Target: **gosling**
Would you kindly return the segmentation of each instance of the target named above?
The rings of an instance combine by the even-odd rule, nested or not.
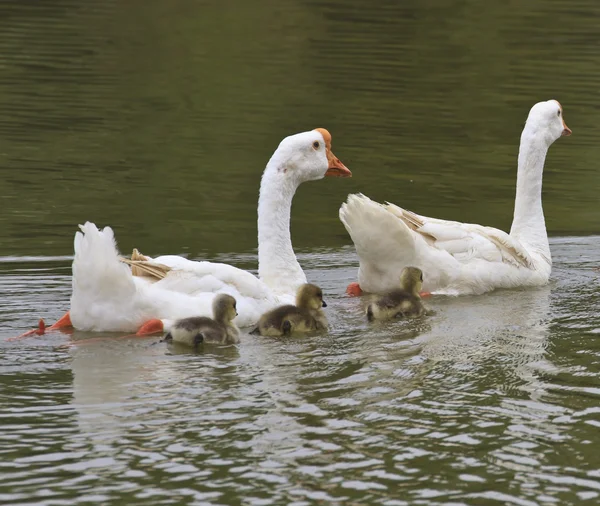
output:
[[[218,294],[213,301],[213,311],[214,319],[206,317],[191,317],[182,319],[175,321],[171,329],[164,339],[165,342],[182,344],[197,349],[203,343],[226,344],[234,344],[239,343],[239,330],[233,322],[233,320],[237,315],[235,298],[227,294]]]
[[[422,303],[419,293],[422,287],[423,279],[423,273],[419,268],[413,267],[405,267],[400,274],[400,288],[389,292],[380,296],[367,307],[366,313],[368,321],[379,320],[385,320],[400,317],[416,317],[421,316],[427,312]]]
[[[287,336],[293,333],[305,333],[327,329],[328,323],[322,308],[328,306],[324,300],[321,288],[313,284],[303,284],[298,288],[296,298],[296,305],[286,305],[278,307],[262,315],[256,328],[251,332],[265,336],[276,337]]]

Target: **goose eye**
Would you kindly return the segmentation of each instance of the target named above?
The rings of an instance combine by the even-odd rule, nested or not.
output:
[[[557,116],[560,117],[561,116],[561,112],[559,109],[557,112]]]
[[[320,146],[319,142],[318,141],[314,141],[313,143],[313,147],[314,149],[318,149]]]

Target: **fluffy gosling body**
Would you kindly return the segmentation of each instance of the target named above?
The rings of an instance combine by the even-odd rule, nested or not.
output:
[[[400,288],[379,296],[371,303],[367,307],[366,313],[368,321],[381,320],[386,320],[399,317],[413,317],[422,316],[426,311],[422,303],[419,293],[422,287],[423,279],[423,273],[419,268],[413,267],[405,267],[400,274]]]
[[[322,308],[327,306],[324,300],[321,288],[313,284],[303,284],[298,289],[296,296],[296,305],[286,305],[278,307],[262,315],[258,323],[257,328],[251,333],[258,333],[263,336],[278,337],[286,336],[295,333],[307,333],[327,329],[328,323]]]
[[[234,344],[239,342],[239,330],[232,320],[237,316],[236,301],[234,297],[226,294],[218,294],[213,301],[213,311],[214,319],[206,317],[191,317],[178,320],[174,323],[169,333],[165,336],[164,341],[182,344],[196,349],[203,343],[226,344]]]

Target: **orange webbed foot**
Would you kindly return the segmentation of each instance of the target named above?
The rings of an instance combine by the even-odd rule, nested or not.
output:
[[[43,319],[39,319],[38,327],[30,330],[18,336],[9,338],[8,337],[7,341],[12,341],[26,337],[28,337],[34,335],[41,335],[45,334],[46,328],[45,323]]]
[[[361,288],[360,287],[359,283],[355,282],[348,284],[346,291],[346,294],[352,297],[359,296],[363,294],[363,292]]]
[[[144,323],[138,330],[135,336],[147,336],[155,334],[164,332],[164,326],[162,320],[158,319],[151,319]]]

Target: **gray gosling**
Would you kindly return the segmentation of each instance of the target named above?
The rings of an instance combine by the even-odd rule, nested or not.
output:
[[[178,320],[174,323],[171,329],[164,339],[165,342],[182,344],[196,349],[203,343],[228,344],[234,344],[239,343],[239,331],[233,320],[237,315],[235,298],[227,294],[218,294],[213,301],[213,311],[214,319],[206,317],[191,317]]]
[[[327,306],[324,300],[321,288],[313,284],[303,284],[298,288],[296,296],[296,305],[286,305],[278,307],[262,315],[256,328],[251,333],[265,336],[276,337],[287,336],[293,333],[305,333],[327,329],[328,323],[322,308]]]
[[[367,307],[366,313],[368,321],[381,320],[385,320],[400,317],[414,317],[421,316],[427,312],[422,303],[419,293],[422,289],[423,277],[423,273],[419,268],[413,267],[406,267],[401,271],[400,278],[400,288],[379,296],[371,303]]]

